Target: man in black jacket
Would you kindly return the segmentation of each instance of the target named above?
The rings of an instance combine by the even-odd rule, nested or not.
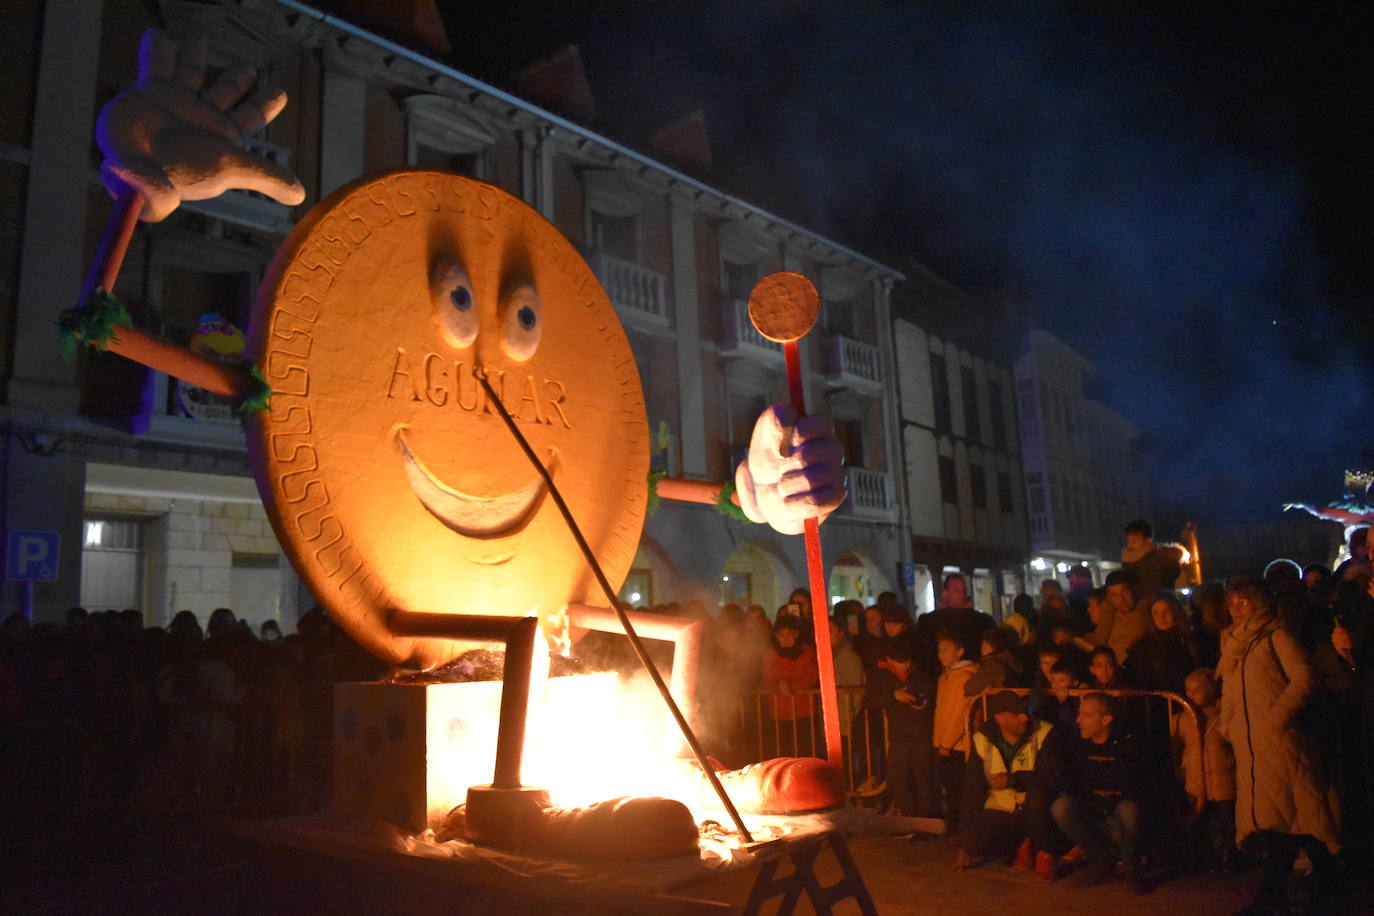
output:
[[[888,640],[885,645],[883,662],[869,674],[864,701],[865,708],[885,712],[887,721],[888,749],[886,777],[895,813],[921,817],[939,817],[940,803],[936,779],[933,738],[935,680],[930,670],[913,657],[909,641]]]
[[[962,574],[955,572],[944,576],[938,609],[917,617],[916,631],[921,649],[925,656],[922,660],[933,670],[939,670],[936,656],[937,638],[940,633],[956,634],[965,648],[965,658],[974,659],[981,657],[980,644],[981,636],[987,630],[996,626],[996,622],[987,614],[970,607],[966,580]]]
[[[1113,877],[1112,861],[1119,858],[1128,887],[1138,894],[1147,890],[1141,879],[1139,853],[1143,826],[1141,801],[1144,797],[1144,767],[1136,740],[1112,727],[1117,720],[1115,699],[1105,693],[1091,693],[1082,698],[1077,719],[1078,735],[1056,729],[1045,755],[1043,774],[1061,793],[1051,807],[1055,822],[1069,839],[1086,852],[1088,863],[1081,876],[1082,884],[1102,884]]]

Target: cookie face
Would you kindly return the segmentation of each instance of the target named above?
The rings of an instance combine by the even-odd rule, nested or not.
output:
[[[406,170],[364,180],[339,190],[314,208],[282,245],[262,285],[249,334],[249,351],[273,391],[270,407],[250,425],[248,440],[257,483],[280,542],[322,606],[362,645],[389,663],[428,668],[471,648],[455,641],[394,636],[386,627],[388,610],[549,617],[571,602],[605,603],[546,486],[490,403],[475,373],[483,372],[552,476],[613,586],[618,587],[630,567],[642,530],[647,499],[648,431],[641,386],[628,340],[604,291],[572,245],[529,205],[494,187],[447,173]]]

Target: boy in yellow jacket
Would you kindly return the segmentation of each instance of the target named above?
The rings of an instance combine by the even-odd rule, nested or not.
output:
[[[937,767],[948,833],[957,837],[964,763],[969,744],[968,719],[973,698],[964,696],[964,684],[978,669],[977,664],[964,658],[965,648],[956,635],[945,633],[937,636],[937,653],[942,669],[937,684],[933,742],[937,751]]]

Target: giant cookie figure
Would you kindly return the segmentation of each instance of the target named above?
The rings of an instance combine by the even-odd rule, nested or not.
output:
[[[372,653],[393,664],[424,669],[447,662],[470,647],[460,641],[398,635],[386,625],[391,610],[518,616],[536,614],[557,632],[568,604],[605,602],[548,493],[483,393],[475,373],[484,373],[553,476],[611,583],[618,589],[632,562],[645,520],[650,449],[642,390],[626,335],[603,289],[572,245],[531,207],[500,189],[452,174],[403,170],[360,180],[331,194],[308,212],[281,246],[259,291],[247,346],[273,390],[270,405],[249,427],[249,444],[260,491],[284,550],[332,618]],[[142,45],[138,82],[105,106],[97,129],[110,193],[130,187],[145,199],[142,220],[162,220],[184,199],[201,199],[232,189],[252,189],[293,205],[305,196],[295,176],[241,148],[242,141],[282,111],[285,94],[271,89],[242,100],[255,80],[251,70],[228,69],[207,86],[204,44],[179,45],[150,29]],[[845,498],[842,452],[825,416],[797,417],[787,405],[775,405],[759,416],[747,461],[735,472],[740,502],[749,518],[794,535],[807,517],[826,518]]]

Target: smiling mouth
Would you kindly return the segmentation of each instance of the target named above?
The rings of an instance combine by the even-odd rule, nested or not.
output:
[[[546,481],[538,475],[521,489],[493,497],[474,496],[455,489],[437,478],[412,451],[404,437],[405,427],[400,425],[394,433],[403,456],[405,470],[410,487],[421,503],[436,519],[455,532],[472,538],[492,538],[507,534],[521,527],[534,513],[547,489]],[[550,447],[547,467],[552,474],[557,457],[557,451]]]

